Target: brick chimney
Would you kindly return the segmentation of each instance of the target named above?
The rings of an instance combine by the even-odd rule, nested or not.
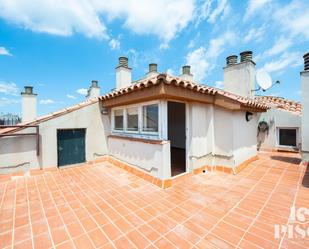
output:
[[[28,122],[34,120],[37,116],[37,94],[34,94],[33,91],[33,87],[31,86],[25,86],[24,88],[24,92],[21,93],[22,99],[22,122]]]
[[[305,70],[300,73],[301,79],[301,93],[302,113],[302,146],[301,150],[302,156],[303,161],[308,162],[309,162],[309,110],[309,97],[308,99],[309,93],[309,52],[308,52],[303,56],[304,60],[304,69]]]
[[[123,57],[119,57],[119,64],[116,68],[116,89],[118,90],[126,87],[130,85],[132,81],[132,78],[131,73],[132,69],[128,67],[128,59],[129,58],[121,56]]]
[[[182,67],[182,75],[181,73],[180,78],[182,78],[184,80],[192,81],[193,79],[193,75],[191,73],[191,67],[188,65],[186,65]]]
[[[98,81],[96,80],[92,80],[91,83],[91,85],[88,91],[88,93],[86,97],[88,99],[94,98],[100,96],[100,88],[98,84]]]
[[[255,80],[255,64],[252,58],[252,51],[245,51],[240,53],[240,62],[237,61],[237,55],[231,55],[226,58],[226,66],[222,69],[224,69],[224,90],[245,97],[254,98]]]

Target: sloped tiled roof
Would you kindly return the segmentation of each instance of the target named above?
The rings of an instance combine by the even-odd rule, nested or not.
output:
[[[33,120],[32,121],[19,123],[18,126],[31,125],[36,125],[38,124],[49,120],[66,114],[80,109],[84,107],[88,106],[95,103],[99,101],[99,100],[98,96],[97,98],[90,99],[70,107],[65,108],[55,112],[42,116],[39,117]],[[16,127],[12,128],[8,128],[0,129],[0,134],[5,134],[11,132],[15,132],[21,129],[22,128]]]
[[[281,97],[267,96],[256,96],[256,101],[274,108],[280,109],[291,112],[296,114],[301,115],[302,106],[300,102],[298,102],[291,100],[286,99]]]
[[[109,93],[100,97],[100,99],[105,100],[124,95],[131,92],[140,90],[142,89],[151,87],[155,85],[163,84],[172,85],[197,92],[209,95],[219,95],[238,102],[244,106],[247,107],[255,108],[263,110],[267,110],[268,106],[264,104],[253,99],[248,98],[233,94],[220,89],[205,85],[198,84],[191,81],[184,80],[178,77],[172,76],[168,74],[161,74],[151,77],[145,78],[136,82],[129,86]]]

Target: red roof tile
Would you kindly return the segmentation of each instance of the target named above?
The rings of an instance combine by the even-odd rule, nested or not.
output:
[[[280,109],[291,112],[296,114],[301,115],[302,106],[300,102],[298,102],[291,100],[286,99],[281,97],[267,96],[258,96],[254,99],[259,102],[263,104],[267,105],[271,107]]]

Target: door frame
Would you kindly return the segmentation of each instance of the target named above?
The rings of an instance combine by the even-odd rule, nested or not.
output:
[[[174,99],[166,99],[166,110],[167,110],[166,114],[166,118],[167,122],[166,121],[167,127],[166,126],[167,140],[168,138],[168,130],[169,126],[168,113],[168,102],[172,102],[181,103],[185,105],[185,145],[185,171],[182,173],[178,175],[174,176],[171,175],[171,177],[176,177],[185,173],[189,172],[189,164],[190,160],[189,155],[189,149],[188,151],[189,145],[189,139],[188,141],[189,135],[189,106],[188,102],[176,100]],[[171,153],[170,151],[170,155],[171,157]],[[171,166],[172,168],[172,165]]]

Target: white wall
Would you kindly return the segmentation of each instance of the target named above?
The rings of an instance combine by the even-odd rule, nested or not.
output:
[[[29,94],[23,93],[22,96],[22,122],[27,122],[31,121],[37,117],[37,95],[35,94]]]
[[[262,132],[258,133],[258,138],[257,136],[258,144],[258,148],[263,149],[282,149],[278,143],[278,128],[297,128],[297,144],[301,143],[300,137],[301,139],[301,116],[297,114],[280,109],[272,108],[265,113],[261,113],[259,117],[259,121],[265,121],[269,124],[269,129],[268,133],[266,132]]]
[[[101,155],[108,154],[107,137],[110,133],[110,119],[108,115],[102,115],[100,112],[100,107],[99,103],[95,103],[75,111],[47,121],[40,124],[40,156],[36,157],[36,150],[35,137],[29,137],[1,138],[0,155],[0,167],[11,166],[28,162],[30,162],[30,168],[40,168],[40,166],[45,168],[57,166],[57,129],[65,129],[86,128],[86,161],[96,158],[96,154]],[[5,147],[1,145],[5,143]]]
[[[167,179],[171,177],[170,152],[170,143],[166,141],[162,144],[152,144],[139,141],[135,141],[129,140],[125,138],[123,139],[110,137],[108,140],[109,151],[110,155],[120,160],[144,171],[150,174],[155,177],[162,179]]]
[[[307,71],[301,73],[301,84],[302,112],[302,156],[304,161],[309,161],[309,96],[309,72]]]
[[[224,90],[241,96],[253,98],[254,96],[254,91],[250,91],[255,88],[255,65],[250,61],[248,62],[243,62],[233,65],[228,66],[224,68]]]

